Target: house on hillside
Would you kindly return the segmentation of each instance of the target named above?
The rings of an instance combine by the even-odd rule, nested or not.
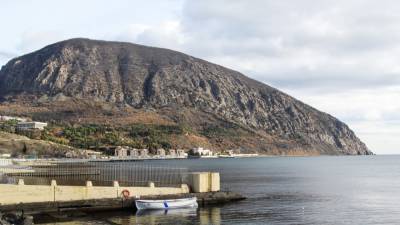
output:
[[[185,158],[189,155],[182,149],[177,149],[176,152],[176,156],[179,158]]]
[[[81,153],[81,158],[94,159],[100,159],[102,155],[102,152],[90,150],[83,150]]]
[[[147,154],[149,154],[149,150],[147,149],[142,149],[138,150],[139,152],[139,156],[142,158],[146,158],[150,155]]]
[[[213,155],[212,151],[208,149],[204,149],[201,147],[196,147],[198,148],[193,148],[191,151],[192,155],[205,156],[211,156]]]
[[[114,156],[121,158],[124,158],[128,156],[128,148],[124,146],[119,146],[115,148]]]
[[[21,131],[22,130],[43,130],[47,125],[47,123],[33,121],[31,122],[18,122],[16,126],[16,129]]]
[[[156,152],[157,156],[164,157],[165,157],[166,153],[167,152],[163,149],[161,148],[156,150],[158,151]]]
[[[172,158],[175,158],[176,156],[176,150],[174,149],[169,149],[168,152],[168,156]]]
[[[19,122],[26,122],[27,120],[28,119],[18,117],[6,116],[1,115],[0,117],[0,121],[4,121],[15,120]]]
[[[134,158],[140,157],[139,156],[139,150],[135,148],[131,148],[130,150],[129,148],[129,157]]]

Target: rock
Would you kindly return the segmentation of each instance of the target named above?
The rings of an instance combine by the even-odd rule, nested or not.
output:
[[[10,213],[6,213],[1,215],[0,225],[7,225],[11,224],[16,225],[32,225],[33,223],[33,217],[30,215],[24,215],[24,213],[22,212],[14,212]]]
[[[50,45],[38,51],[11,60],[0,70],[0,95],[4,100],[17,102],[22,96],[32,98],[30,102],[43,101],[55,102],[76,99],[114,104],[118,107],[131,107],[138,110],[153,110],[162,116],[168,117],[179,123],[183,121],[198,130],[214,124],[233,124],[248,132],[255,134],[257,138],[252,139],[247,143],[240,138],[229,140],[233,145],[246,150],[250,149],[270,154],[349,154],[354,155],[371,153],[364,143],[360,141],[347,125],[328,114],[321,112],[270,86],[249,78],[238,72],[175,51],[126,43],[99,41],[84,39],[72,39]],[[223,147],[227,139],[223,135],[218,139],[210,141]],[[164,109],[169,109],[167,114]]]

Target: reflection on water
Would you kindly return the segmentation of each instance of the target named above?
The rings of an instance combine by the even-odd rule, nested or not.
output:
[[[184,209],[154,210],[144,210],[135,212],[119,212],[97,213],[88,214],[82,217],[72,217],[67,221],[60,221],[60,218],[56,219],[58,215],[53,215],[52,219],[49,218],[45,219],[36,219],[36,224],[62,224],[66,225],[97,224],[107,224],[130,225],[135,225],[144,224],[148,225],[169,224],[198,224],[203,225],[210,224],[217,225],[221,224],[221,212],[219,207],[212,207],[210,208],[202,208],[196,209],[192,208]]]
[[[221,213],[220,208],[213,207],[213,208],[204,209],[199,211],[199,219],[200,224],[217,224],[215,225],[221,224]]]
[[[197,214],[197,208],[180,208],[182,209],[176,208],[178,209],[169,209],[149,210],[139,210],[136,212],[136,216],[140,217],[153,216],[164,216],[169,215],[169,216],[173,215],[184,216],[196,216]]]
[[[221,224],[221,216],[219,208],[205,208],[195,209],[181,209],[159,210],[153,210],[141,211],[137,212],[135,216],[129,216],[128,218],[120,220],[119,222],[111,221],[118,224],[124,224],[128,225],[132,224],[148,224],[152,225],[159,224],[194,224],[192,223],[201,224],[214,224],[216,225]]]

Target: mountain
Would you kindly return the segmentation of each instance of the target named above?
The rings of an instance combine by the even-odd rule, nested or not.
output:
[[[175,51],[127,43],[101,41],[85,39],[72,39],[53,44],[37,51],[11,60],[0,70],[0,96],[2,100],[0,113],[26,116],[55,123],[82,124],[107,124],[114,127],[123,127],[131,124],[160,125],[160,124],[183,127],[183,133],[168,133],[165,140],[173,147],[192,147],[199,144],[216,149],[241,149],[248,152],[258,151],[267,154],[311,155],[326,154],[372,154],[347,125],[330,115],[319,111],[272,87],[247,77],[239,72]]]

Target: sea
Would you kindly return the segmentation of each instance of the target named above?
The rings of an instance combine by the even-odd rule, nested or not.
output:
[[[296,224],[314,224],[353,225],[400,224],[400,156],[331,156],[309,157],[270,157],[171,160],[162,163],[170,163],[184,167],[189,167],[194,171],[220,171],[221,177],[222,190],[238,192],[248,198],[242,201],[193,209],[144,212],[125,211],[121,212],[109,212],[78,214],[63,220],[51,221],[45,219],[35,220],[40,224],[186,224],[277,224],[281,225]]]

